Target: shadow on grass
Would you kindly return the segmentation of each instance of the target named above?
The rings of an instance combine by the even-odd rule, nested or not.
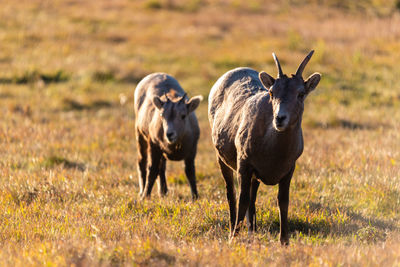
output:
[[[337,237],[355,236],[361,241],[373,239],[374,241],[379,240],[384,240],[386,237],[386,230],[398,230],[394,223],[389,222],[374,218],[365,216],[355,212],[347,207],[342,207],[333,209],[315,202],[309,202],[308,204],[313,211],[321,211],[325,212],[327,218],[333,218],[338,212],[338,210],[349,217],[349,222],[336,222],[331,219],[320,219],[309,222],[306,218],[294,217],[289,215],[289,229],[290,233],[298,232],[305,236],[317,236],[326,237],[329,235]],[[280,225],[279,218],[275,217],[274,219],[266,221],[257,220],[258,230],[268,232],[274,235],[278,235],[280,231]]]
[[[48,168],[52,168],[56,166],[61,165],[65,168],[70,169],[77,169],[81,171],[85,171],[87,169],[86,168],[85,164],[78,162],[71,161],[65,158],[59,156],[55,156],[53,155],[44,160],[43,165]]]
[[[344,206],[337,208],[341,211],[346,213],[350,218],[350,220],[363,225],[369,225],[382,230],[398,230],[398,228],[394,223],[371,217],[366,217],[361,214],[353,211],[349,208]],[[309,202],[310,207],[314,210],[322,210],[326,211],[330,214],[336,213],[337,209],[333,209],[329,207],[323,206],[319,203],[313,202]],[[357,229],[358,231],[358,226]]]
[[[56,72],[47,73],[43,73],[36,70],[32,71],[27,71],[21,75],[15,75],[11,77],[0,77],[0,84],[26,84],[41,81],[45,83],[45,84],[54,83],[67,82],[70,78],[70,77],[67,73],[62,70],[54,71]]]
[[[288,220],[289,228],[289,232],[292,233],[297,232],[303,235],[308,236],[315,236],[317,235],[325,237],[330,234],[335,233],[334,229],[339,227],[337,226],[333,226],[327,222],[323,221],[310,222],[298,217],[296,218],[289,216]],[[264,232],[268,232],[273,235],[278,235],[280,231],[280,225],[279,218],[276,218],[271,221],[257,221],[257,227],[258,231]],[[349,226],[354,228],[355,226]]]
[[[92,74],[91,79],[94,81],[102,83],[115,81],[115,75],[113,71],[103,71],[97,70],[99,71],[96,71]]]
[[[340,119],[336,118],[325,122],[321,122],[311,121],[305,123],[308,127],[313,128],[332,129],[339,128],[353,130],[374,130],[381,127],[387,127],[389,126],[381,123],[374,124],[354,122],[346,119]]]
[[[103,100],[97,100],[92,102],[88,104],[83,104],[77,101],[72,99],[67,98],[63,100],[63,110],[66,111],[71,111],[76,110],[74,111],[92,110],[96,110],[104,108],[110,108],[114,105],[111,102]]]

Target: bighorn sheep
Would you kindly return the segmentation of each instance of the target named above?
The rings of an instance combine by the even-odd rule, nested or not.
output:
[[[230,226],[231,238],[235,236],[241,222],[246,214],[249,233],[256,229],[255,202],[260,181],[268,185],[274,185],[279,184],[278,203],[280,212],[280,242],[285,245],[289,244],[288,224],[287,220],[290,182],[295,168],[295,163],[303,151],[303,140],[301,124],[305,98],[318,84],[322,75],[315,73],[304,81],[302,77],[303,70],[310,59],[314,51],[311,51],[300,65],[296,73],[290,77],[283,73],[277,57],[273,54],[278,71],[277,80],[264,72],[259,73],[251,68],[237,68],[226,73],[215,83],[210,92],[209,98],[208,116],[212,131],[212,140],[217,152],[217,158],[226,186],[230,212]],[[236,171],[240,190],[237,208],[233,176],[233,171]]]
[[[169,75],[162,73],[153,73],[142,79],[135,89],[134,102],[134,108],[136,116],[135,128],[138,150],[138,172],[141,198],[150,197],[152,188],[158,175],[159,177],[159,193],[164,196],[168,191],[165,177],[166,159],[178,161],[184,159],[185,167],[185,172],[189,182],[193,199],[199,198],[196,186],[195,167],[194,163],[200,131],[195,113],[193,111],[199,106],[202,96],[196,96],[188,100],[186,94],[176,79]]]

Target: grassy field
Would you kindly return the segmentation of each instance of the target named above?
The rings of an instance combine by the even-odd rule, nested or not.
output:
[[[118,265],[161,266],[167,265],[278,266],[400,266],[400,22],[399,1],[287,0],[283,1],[181,0],[48,1],[23,0],[0,2],[0,169],[0,266],[61,265],[89,266],[94,265]],[[259,232],[248,238],[245,228],[234,242],[229,243],[229,215],[224,183],[216,163],[207,116],[207,97],[212,84],[227,70],[240,66],[247,66],[277,75],[271,53],[276,52],[286,73],[294,72],[306,53],[315,48],[315,54],[305,71],[305,76],[317,71],[322,73],[322,81],[306,102],[303,126],[306,150],[298,161],[292,183],[289,209],[290,247],[281,247],[278,239],[279,223],[276,199],[277,187],[261,186],[256,204]],[[154,71],[168,72],[176,77],[190,96],[202,94],[205,98],[197,112],[202,131],[196,160],[199,200],[192,202],[181,162],[167,162],[168,197],[160,198],[155,186],[151,200],[139,201],[134,130],[133,92],[138,80]]]

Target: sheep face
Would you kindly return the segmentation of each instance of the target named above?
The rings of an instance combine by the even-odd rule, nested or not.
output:
[[[270,100],[272,105],[273,111],[273,126],[278,132],[284,131],[291,126],[294,126],[300,119],[304,109],[304,101],[306,94],[305,88],[303,80],[296,77],[291,78],[283,77],[276,80],[273,86],[269,87]]]
[[[163,134],[164,139],[167,143],[171,145],[175,144],[181,140],[185,133],[185,129],[188,121],[188,115],[195,110],[198,106],[201,100],[201,96],[194,97],[187,101],[186,100],[186,96],[181,97],[181,99],[175,102],[166,97],[166,100],[162,100],[159,96],[154,96],[153,102],[157,109],[159,113],[160,118],[162,122]]]
[[[274,53],[273,56],[278,69],[278,75],[277,79],[264,72],[259,73],[259,77],[262,83],[267,89],[270,96],[270,102],[272,103],[273,113],[273,127],[280,132],[284,131],[292,126],[294,126],[298,123],[302,116],[304,108],[304,101],[306,97],[311,91],[315,89],[319,82],[321,77],[320,73],[315,73],[305,80],[302,77],[302,73],[306,65],[310,59],[314,51],[311,51],[300,65],[296,73],[289,77],[283,73],[278,59]]]

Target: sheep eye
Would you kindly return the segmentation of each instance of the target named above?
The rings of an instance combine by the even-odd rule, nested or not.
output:
[[[273,94],[271,89],[268,91],[270,96],[273,97]]]
[[[182,120],[185,119],[186,115],[183,115],[181,116]]]
[[[298,95],[298,99],[301,100],[304,98],[305,94],[303,93],[299,93]]]

